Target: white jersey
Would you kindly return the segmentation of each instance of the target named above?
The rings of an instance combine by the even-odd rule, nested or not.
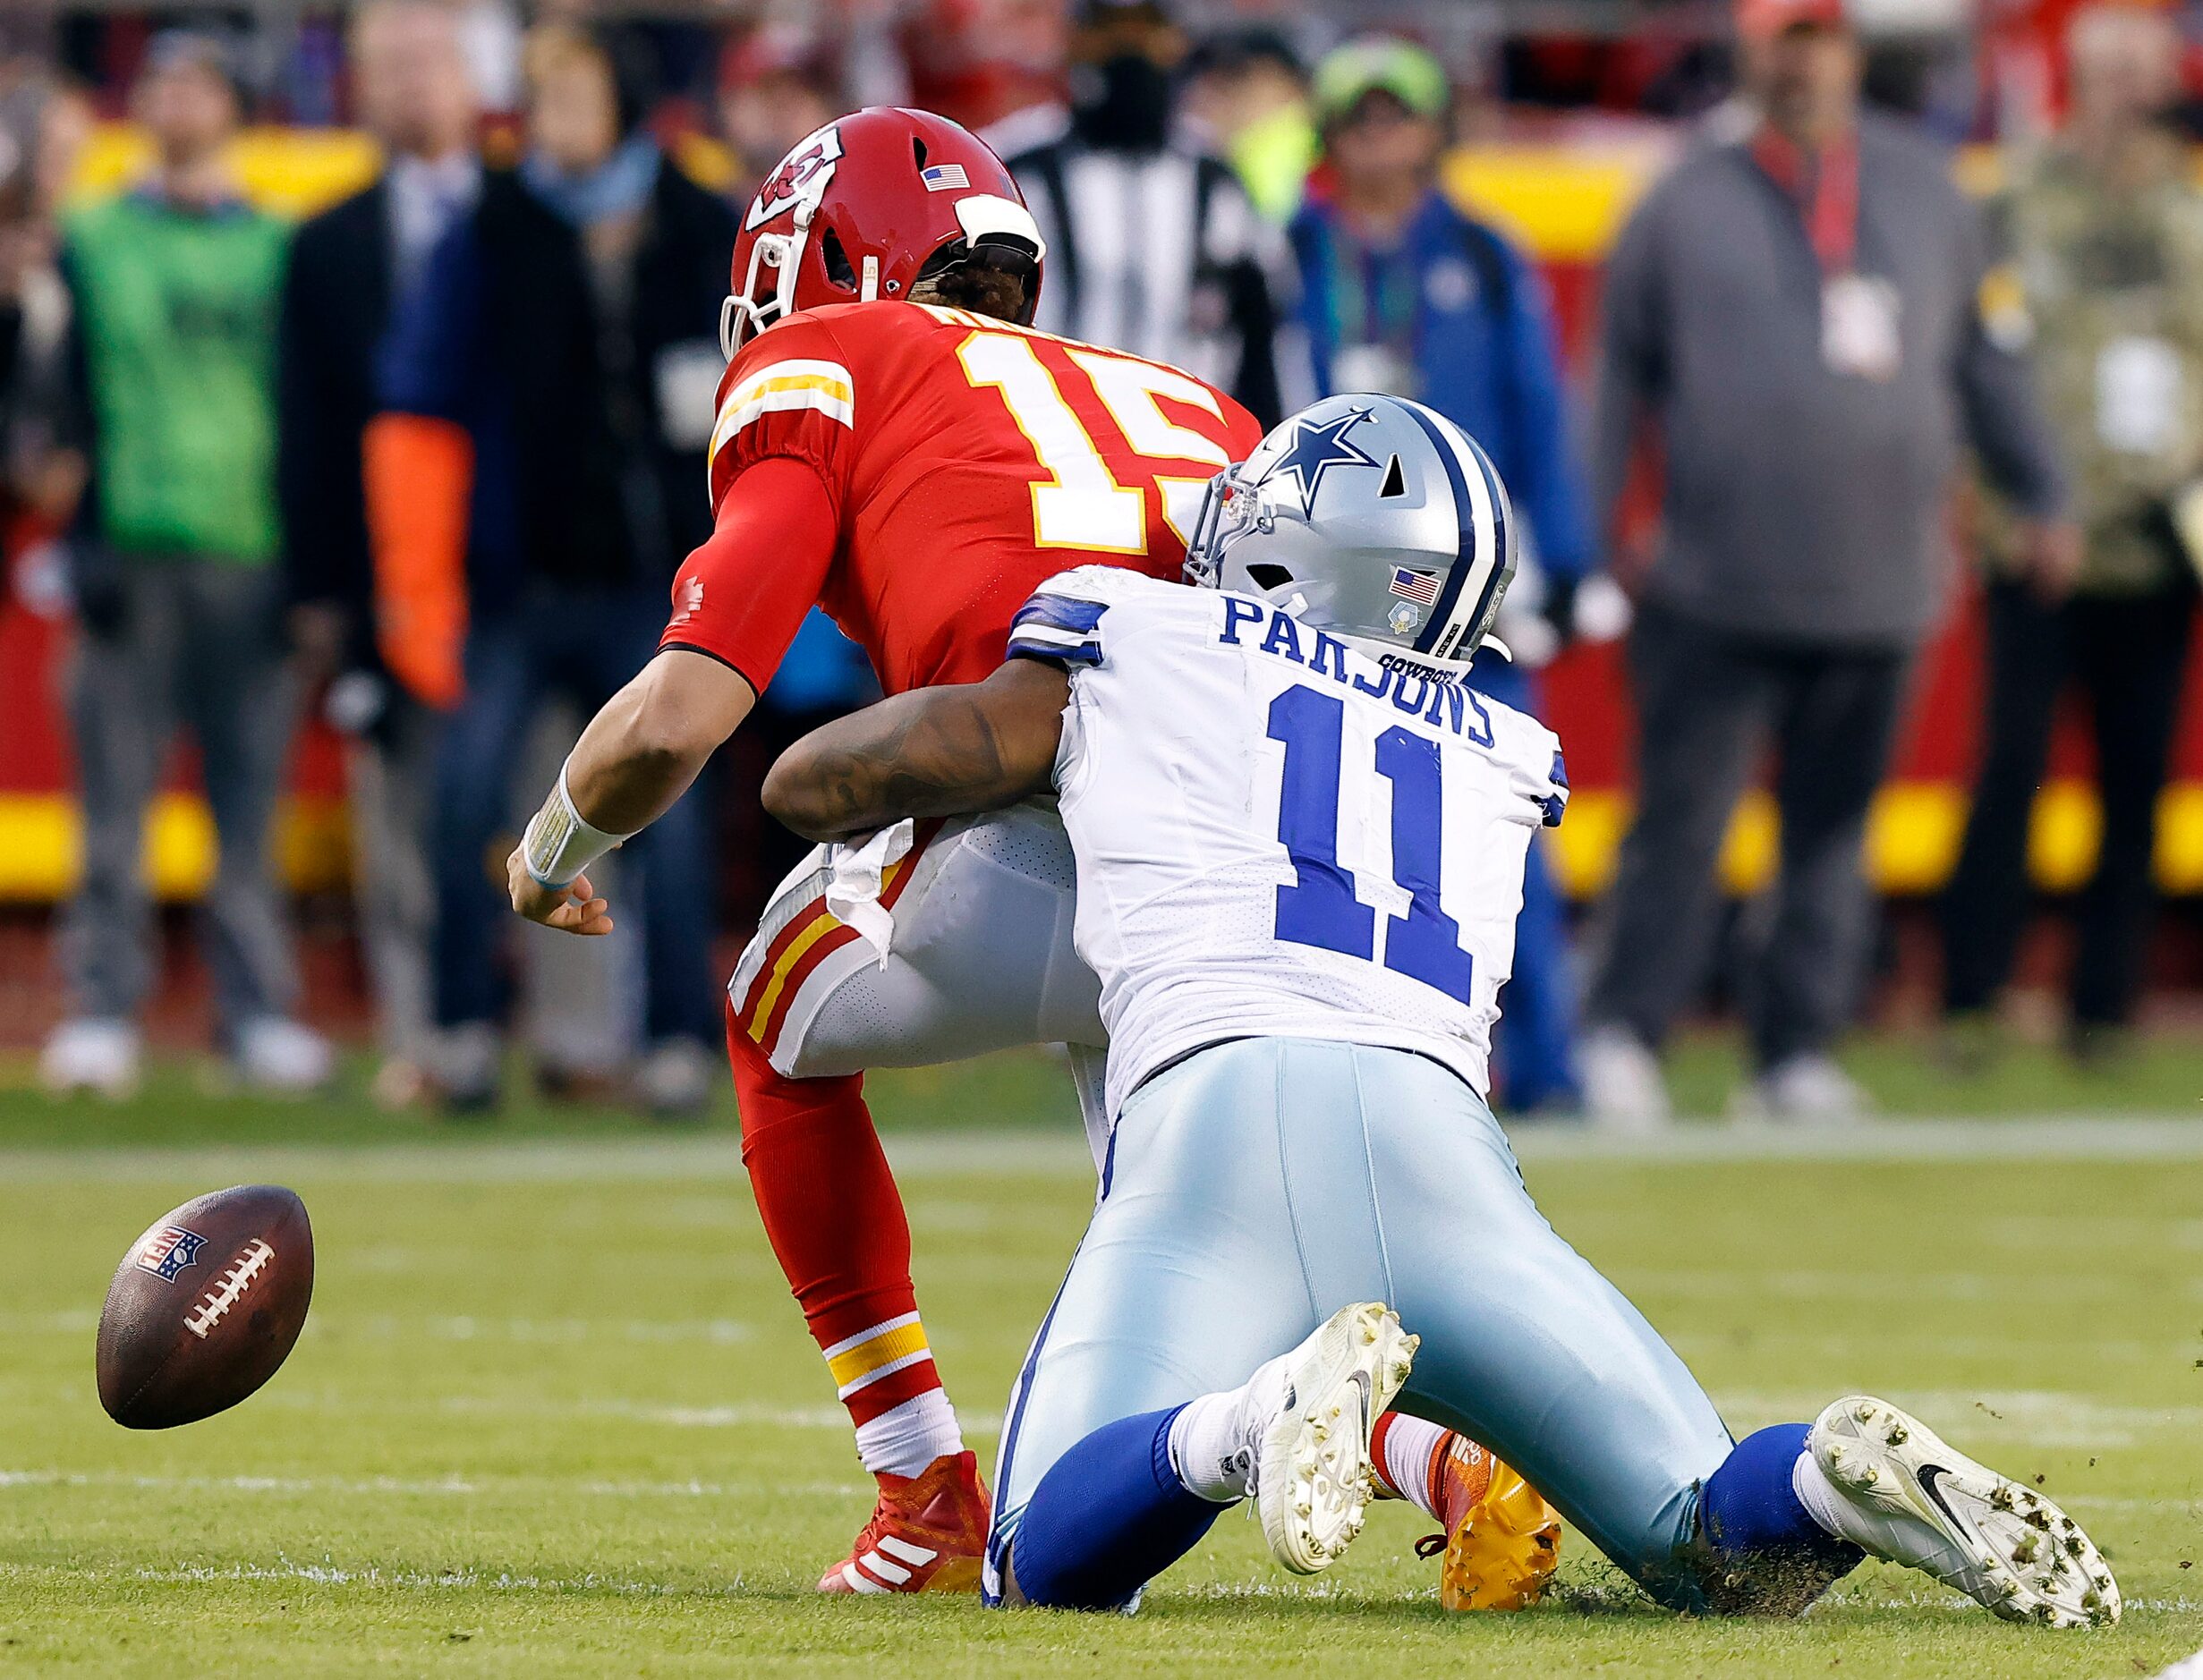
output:
[[[1100,977],[1110,1046],[1107,1099],[1112,1116],[1144,1078],[1174,1058],[1216,1041],[1257,1035],[1335,1039],[1404,1048],[1436,1058],[1484,1093],[1499,988],[1509,977],[1527,847],[1537,827],[1559,822],[1568,793],[1556,737],[1542,725],[1404,657],[1382,660],[1249,597],[1168,584],[1120,569],[1086,566],[1050,579],[1016,615],[1009,651],[1064,665],[1074,679],[1056,768],[1062,817],[1077,860],[1076,949]]]

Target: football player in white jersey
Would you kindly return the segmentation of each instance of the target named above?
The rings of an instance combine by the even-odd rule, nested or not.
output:
[[[1001,1446],[986,1582],[991,1600],[1090,1609],[1127,1606],[1229,1505],[1252,1497],[1279,1561],[1302,1574],[1327,1566],[1361,1526],[1374,1421],[1392,1399],[1490,1446],[1656,1599],[1683,1609],[1799,1609],[1868,1553],[1921,1568],[2008,1618],[2071,1627],[2115,1620],[2121,1600],[2106,1565],[2071,1517],[1959,1453],[1888,1403],[1857,1396],[1735,1443],[1701,1388],[1644,1319],[1539,1217],[1485,1100],[1485,1057],[1531,835],[1565,809],[1558,743],[1540,724],[1480,697],[1466,680],[1512,569],[1506,496],[1482,451],[1444,420],[1411,402],[1333,398],[1291,420],[1212,485],[1187,564],[1202,593],[1113,571],[1079,569],[1046,583],[1016,620],[1008,664],[982,683],[910,692],[806,738],[775,767],[766,802],[800,832],[847,844],[907,819],[996,808],[1055,788],[1077,863],[1076,948],[1102,980],[1111,1130],[1096,1214],[1017,1382]]]

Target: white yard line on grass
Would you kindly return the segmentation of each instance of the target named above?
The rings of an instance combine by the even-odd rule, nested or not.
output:
[[[86,1183],[240,1182],[252,1178],[382,1183],[660,1182],[740,1179],[739,1144],[731,1137],[325,1147],[0,1150],[0,1188]],[[1515,1148],[1526,1161],[1759,1162],[2203,1161],[2203,1112],[2195,1118],[1888,1119],[1838,1130],[1690,1123],[1650,1138],[1616,1138],[1556,1123],[1522,1129],[1515,1134]],[[909,1176],[1088,1176],[1093,1169],[1082,1140],[1067,1133],[942,1133],[889,1135],[888,1151],[898,1173]]]
[[[1890,1393],[1910,1410],[1938,1421],[1938,1429],[1959,1439],[1974,1437],[2036,1447],[2086,1450],[2123,1448],[2167,1436],[2191,1440],[2203,1427],[2203,1404],[2118,1404],[2067,1390],[1931,1389],[1898,1387]],[[1820,1391],[1756,1391],[1721,1388],[1714,1396],[1725,1420],[1810,1418],[1827,1402]],[[2176,1495],[2162,1502],[2171,1506],[2188,1503]]]
[[[750,1324],[730,1319],[683,1320],[560,1319],[545,1319],[495,1315],[446,1315],[411,1317],[390,1314],[353,1314],[324,1310],[308,1320],[303,1332],[307,1337],[383,1342],[507,1342],[528,1345],[576,1345],[609,1344],[736,1345],[751,1341],[756,1333]],[[29,1313],[0,1311],[0,1338],[41,1334],[73,1337],[89,1335],[98,1328],[98,1312],[87,1309]]]

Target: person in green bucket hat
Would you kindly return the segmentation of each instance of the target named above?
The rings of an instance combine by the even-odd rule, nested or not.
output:
[[[1325,394],[1377,391],[1425,402],[1473,436],[1493,457],[1532,542],[1513,593],[1521,599],[1520,664],[1479,667],[1479,685],[1520,710],[1537,710],[1536,666],[1572,632],[1577,585],[1595,566],[1588,504],[1569,426],[1561,360],[1541,275],[1506,235],[1455,207],[1437,182],[1451,95],[1446,72],[1428,51],[1398,37],[1371,36],[1346,43],[1318,64],[1310,95],[1327,165],[1292,225],[1317,387]],[[1575,1059],[1576,989],[1565,912],[1542,849],[1532,849],[1499,1043],[1500,1097],[1515,1112],[1568,1113],[1581,1101]]]

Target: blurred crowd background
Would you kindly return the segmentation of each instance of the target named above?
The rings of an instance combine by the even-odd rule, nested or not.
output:
[[[208,1044],[244,1084],[311,1091],[369,1047],[380,1101],[489,1108],[520,1058],[540,1090],[694,1115],[717,1091],[718,988],[772,885],[801,853],[755,806],[776,748],[874,692],[861,655],[815,614],[758,715],[682,807],[610,867],[634,937],[567,942],[502,914],[502,856],[582,720],[650,656],[676,565],[710,525],[702,488],[727,256],[748,191],[795,141],[845,108],[919,104],[965,122],[1010,160],[1051,244],[1040,326],[1188,367],[1271,420],[1324,391],[1383,388],[1434,403],[1484,442],[1509,482],[1531,554],[1501,628],[1520,657],[1478,679],[1561,729],[1578,787],[1570,820],[1533,859],[1499,1059],[1508,1107],[1644,1127],[1666,1116],[1661,1055],[1678,1022],[1732,1012],[1752,1047],[1739,1107],[1781,1119],[1842,1119],[1866,1100],[1828,1052],[1862,1017],[1924,1031],[1961,1075],[2020,1032],[2114,1072],[2139,1029],[2184,1033],[2203,978],[2203,746],[2186,680],[2203,530],[2203,203],[2195,188],[2203,11],[2026,0],[844,0],[812,4],[387,0],[161,7],[14,1],[0,17],[0,1028],[52,1089],[127,1092],[158,1048]],[[452,607],[418,582],[439,547],[464,555],[464,668],[427,658]]]

